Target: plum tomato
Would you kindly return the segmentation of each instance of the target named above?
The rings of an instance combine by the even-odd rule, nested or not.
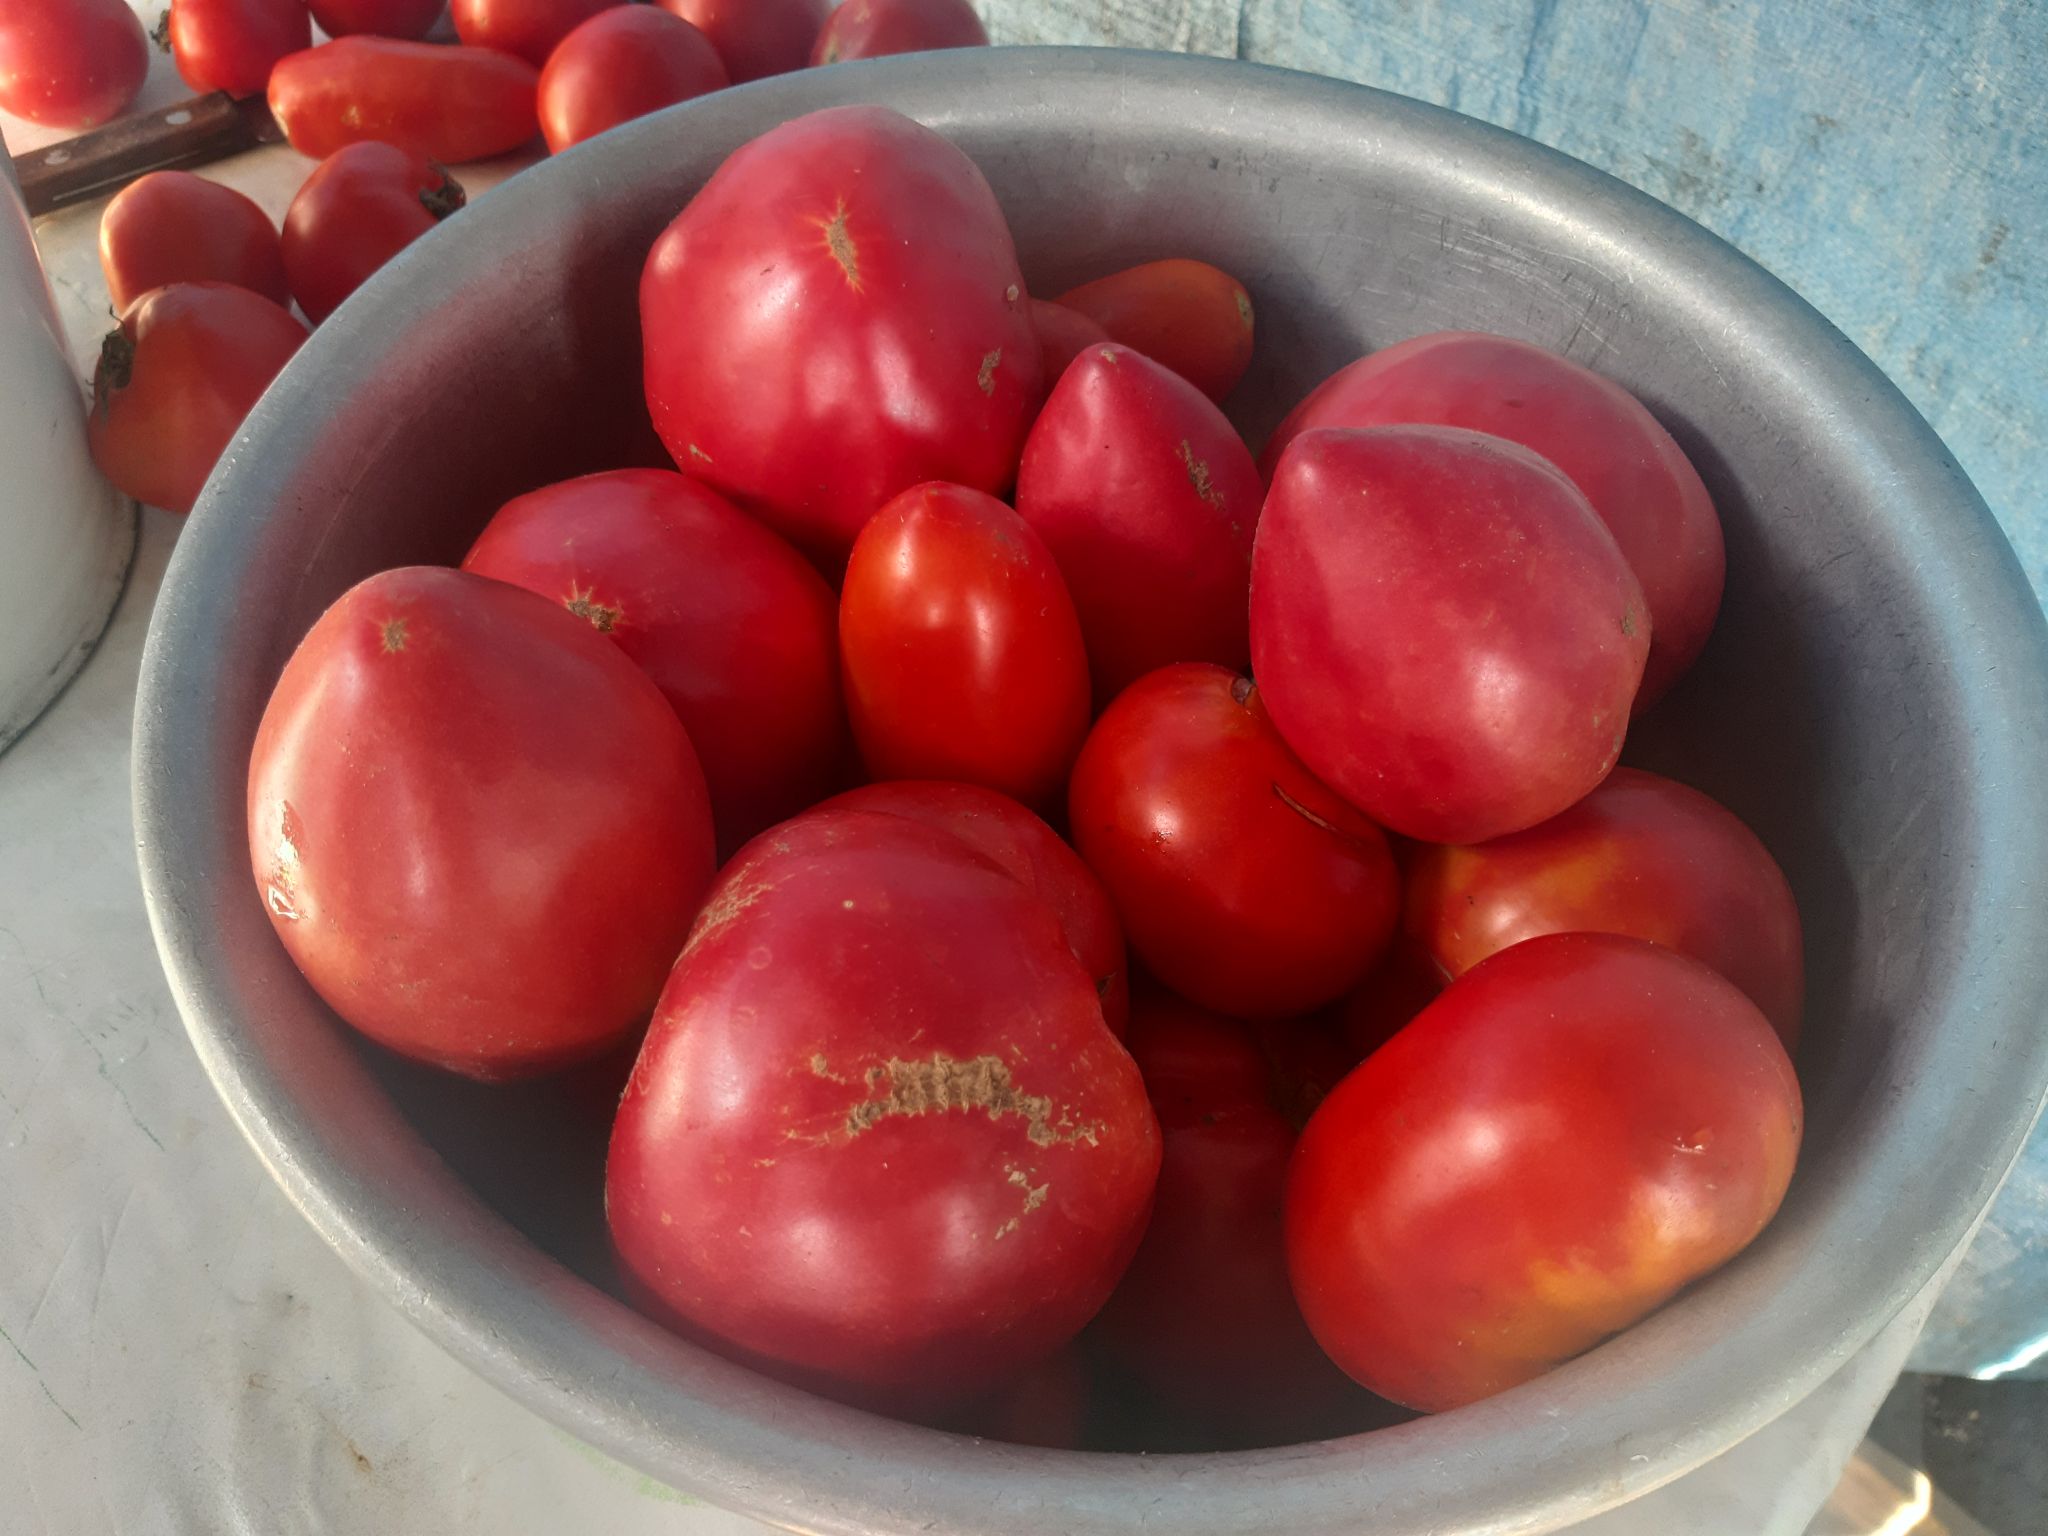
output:
[[[1252,548],[1263,492],[1251,454],[1221,412],[1178,374],[1122,345],[1088,348],[1059,378],[1030,432],[1018,476],[1016,508],[1051,547],[1081,616],[1098,703],[1104,705],[1136,677],[1174,662],[1205,661],[1242,670],[1249,656],[1246,610]]]
[[[223,91],[237,98],[264,94],[273,68],[283,57],[311,47],[311,26],[305,0],[170,0],[161,35],[173,56],[179,76],[196,92]]]
[[[399,39],[415,40],[425,37],[446,9],[446,0],[310,0],[309,7],[313,21],[329,39],[364,33]]]
[[[1439,332],[1413,338],[1354,362],[1320,385],[1285,419],[1265,448],[1268,473],[1296,435],[1318,427],[1360,428],[1410,423],[1464,427],[1515,441],[1552,462],[1579,488],[1609,529],[1641,584],[1651,624],[1651,648],[1636,708],[1651,704],[1693,663],[1712,629],[1722,593],[1725,561],[1721,526],[1706,487],[1678,444],[1634,396],[1603,376],[1530,343],[1480,333]]]
[[[926,480],[942,480],[997,494],[1007,488],[1041,388],[1039,353],[1009,232],[992,193],[973,162],[941,136],[884,107],[850,106],[818,111],[773,129],[735,152],[653,245],[640,286],[646,397],[655,426],[678,466],[734,496],[821,562],[836,568],[865,522],[891,497]]]
[[[123,0],[10,0],[0,19],[0,109],[40,125],[81,130],[96,126],[124,112],[139,90],[148,72],[149,46],[139,17]]]
[[[856,743],[873,777],[950,779],[985,785],[1029,804],[1043,804],[1058,794],[1089,725],[1089,677],[1079,620],[1053,557],[1037,534],[1008,506],[981,491],[935,482],[912,487],[883,506],[860,533],[847,564],[839,611],[840,655],[847,710]]]
[[[1040,347],[1044,380],[1048,389],[1056,383],[1076,357],[1092,346],[1107,344],[1110,338],[1100,325],[1075,311],[1050,301],[1033,298],[1030,303],[1031,320]]]
[[[1249,294],[1235,278],[1208,263],[1184,258],[1149,262],[1088,282],[1059,295],[1056,302],[1097,322],[1115,339],[1179,374],[1210,399],[1219,403],[1230,393],[1251,362],[1255,318]]]
[[[662,8],[699,28],[714,44],[734,84],[803,68],[826,16],[828,0],[655,0]]]
[[[1109,890],[1134,951],[1167,986],[1204,1006],[1247,1018],[1277,1018],[1310,1010],[1341,997],[1362,978],[1385,947],[1398,915],[1400,881],[1381,830],[1312,776],[1278,735],[1251,681],[1208,663],[1188,663],[1161,669],[1128,688],[1096,722],[1074,767],[1069,790],[1069,824],[1077,849]]]
[[[813,67],[851,60],[918,52],[987,45],[990,39],[969,0],[845,0],[834,9],[819,32],[808,56]]]
[[[511,500],[494,516],[463,561],[463,569],[530,589],[583,618],[636,662],[659,687],[689,731],[708,784],[722,855],[830,791],[848,754],[838,678],[836,605],[829,587],[795,550],[710,490],[673,472],[641,469],[598,473],[547,486]]]
[[[284,57],[271,73],[267,102],[293,149],[320,160],[349,144],[375,140],[451,165],[517,150],[537,135],[537,71],[522,59],[493,50],[356,35]]]
[[[1639,1319],[1740,1251],[1765,1228],[1787,1189],[1801,1137],[1802,1103],[1793,1069],[1771,1025],[1737,988],[1698,962],[1636,938],[1569,933],[1526,940],[1472,969],[1347,1078],[1311,1118],[1293,1160],[1286,1197],[1286,1242],[1295,1292],[1317,1341],[1356,1380],[1394,1401],[1433,1412],[1471,1402],[1533,1378]]]
[[[303,311],[316,323],[326,319],[351,293],[407,245],[466,204],[464,189],[440,163],[389,144],[367,141],[344,146],[321,162],[306,179],[290,204],[283,225],[282,252],[292,291]]]
[[[1569,809],[1531,829],[1473,846],[1420,848],[1411,864],[1404,925],[1411,940],[1449,976],[1456,977],[1502,949],[1543,933],[1589,931],[1632,935],[1692,956],[1741,988],[1773,1024],[1788,1050],[1797,1042],[1804,996],[1802,931],[1798,909],[1783,873],[1753,832],[1735,815],[1695,788],[1646,772],[1619,767],[1601,786]]]
[[[222,282],[173,283],[136,299],[104,339],[95,372],[87,437],[94,462],[113,484],[132,498],[182,514],[190,511],[212,469],[256,401],[306,337],[305,327],[286,310],[258,293]]]
[[[494,49],[520,57],[537,69],[544,66],[557,45],[581,23],[619,4],[624,0],[449,0],[449,14],[462,44]]]
[[[391,1049],[486,1081],[526,1077],[605,1053],[648,1015],[713,874],[712,828],[702,776],[686,733],[653,684],[616,648],[555,605],[508,585],[444,568],[386,570],[349,590],[319,618],[288,662],[264,712],[252,755],[246,807],[254,878],[280,940],[313,987],[345,1021]]]
[[[538,108],[543,133],[551,152],[559,152],[622,123],[729,85],[723,63],[707,38],[691,24],[653,5],[613,5],[577,26],[550,54],[538,83]]]
[[[1641,589],[1607,530],[1570,481],[1538,455],[1502,439],[1451,427],[1393,427],[1364,430],[1322,429],[1297,438],[1277,465],[1254,555],[1251,597],[1252,663],[1274,723],[1308,768],[1379,823],[1406,836],[1436,842],[1475,842],[1531,826],[1572,805],[1605,777],[1619,756],[1651,634]]]
[[[1047,905],[950,834],[891,815],[838,809],[811,812],[757,837],[721,873],[671,975],[618,1114],[607,1173],[607,1212],[624,1271],[641,1304],[691,1336],[788,1380],[869,1405],[925,1414],[981,1397],[1070,1340],[1106,1299],[1141,1237],[1160,1158],[1158,1129],[1136,1067],[1103,1023],[1095,989]]]
[[[147,291],[175,282],[212,281],[247,288],[283,306],[292,302],[275,225],[254,201],[230,188],[180,169],[150,172],[124,188],[107,204],[99,228],[100,261],[113,307],[118,314]]]
[[[1075,851],[1046,822],[1019,802],[978,785],[936,781],[896,781],[862,786],[824,802],[824,808],[854,809],[898,816],[950,833],[1021,883],[1053,909],[1076,959],[1095,981],[1106,1024],[1120,1038],[1125,1032],[1128,1010],[1129,983],[1122,930],[1107,892]]]

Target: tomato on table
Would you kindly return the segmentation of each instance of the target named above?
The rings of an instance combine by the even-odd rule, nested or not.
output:
[[[1056,302],[1097,322],[1115,339],[1177,373],[1213,401],[1223,401],[1250,365],[1254,336],[1254,313],[1249,294],[1237,280],[1213,265],[1193,259],[1177,258],[1141,264],[1080,285],[1059,295]]]
[[[313,170],[292,200],[283,223],[282,254],[294,297],[315,323],[326,319],[351,293],[407,245],[466,204],[465,190],[441,164],[385,143],[361,142],[339,149]]]
[[[172,0],[164,19],[162,36],[173,55],[179,75],[195,92],[223,91],[238,98],[264,94],[273,68],[284,57],[312,46],[311,26],[304,0]]]
[[[288,140],[301,153],[320,160],[353,143],[376,140],[448,165],[477,160],[519,149],[537,136],[537,71],[522,59],[495,50],[358,35],[332,41],[282,58],[271,72],[267,103]]]
[[[537,106],[548,149],[556,153],[621,123],[722,88],[731,83],[716,50],[697,28],[654,5],[614,5],[577,26],[553,51],[541,72]]]
[[[981,20],[968,0],[843,0],[827,18],[810,51],[809,64],[820,66],[842,61],[935,50],[988,45],[989,39]]]
[[[147,291],[175,282],[212,281],[246,288],[284,306],[292,297],[283,262],[277,228],[254,201],[228,187],[179,169],[146,174],[115,195],[102,214],[99,232],[100,261],[112,304],[118,314]]]
[[[713,42],[734,84],[803,68],[827,13],[828,0],[653,0],[664,9],[699,28]]]
[[[140,89],[148,71],[148,43],[138,16],[123,0],[10,0],[0,19],[0,110],[49,127],[83,129],[99,125],[124,111]]]
[[[555,48],[581,23],[625,2],[621,0],[449,0],[449,13],[459,39],[469,46],[494,49],[517,56],[537,68],[544,66]]]

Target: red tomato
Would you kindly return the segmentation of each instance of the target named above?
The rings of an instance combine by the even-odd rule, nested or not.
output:
[[[1394,861],[1378,828],[1315,779],[1280,739],[1250,681],[1213,665],[1192,663],[1161,669],[1128,688],[1096,723],[1074,767],[1068,798],[1072,835],[1084,859],[1107,886],[1135,951],[1164,983],[1202,1006],[1246,1017],[1278,1018],[1307,1011],[1342,996],[1366,974],[1393,930],[1401,895]]]
[[[1296,1294],[1317,1340],[1352,1377],[1393,1400],[1433,1412],[1473,1401],[1532,1378],[1634,1322],[1747,1246],[1776,1212],[1791,1176],[1801,1136],[1802,1104],[1794,1071],[1770,1025],[1739,990],[1697,962],[1639,940],[1596,933],[1533,938],[1476,967],[1348,1077],[1311,1120],[1297,1150],[1287,1188],[1287,1248]]]
[[[264,94],[274,65],[286,56],[311,47],[311,27],[305,0],[171,0],[163,34],[173,55],[179,75],[195,92],[223,91],[238,97]]]
[[[1722,531],[1708,491],[1676,442],[1639,401],[1613,382],[1542,348],[1503,337],[1467,332],[1440,332],[1414,338],[1360,360],[1325,381],[1286,418],[1268,444],[1263,462],[1269,472],[1293,437],[1317,427],[1361,428],[1404,423],[1438,424],[1482,431],[1522,444],[1551,461],[1575,483],[1607,525],[1642,586],[1653,638],[1636,708],[1652,703],[1692,664],[1711,631],[1719,607],[1725,567]]]
[[[1129,987],[1122,930],[1107,892],[1081,859],[1044,820],[1013,799],[973,784],[932,781],[896,781],[855,788],[824,803],[826,808],[853,809],[899,816],[948,832],[1021,883],[1053,910],[1076,958],[1095,981],[1106,1024],[1121,1038],[1127,1022]]]
[[[581,23],[620,3],[624,0],[449,0],[450,15],[461,42],[475,47],[492,48],[521,57],[537,68],[544,66],[556,46]]]
[[[364,33],[400,39],[420,39],[429,32],[446,8],[445,0],[309,0],[312,19],[330,39]]]
[[[653,679],[686,726],[704,769],[723,853],[828,793],[846,756],[846,731],[839,694],[836,602],[828,586],[796,551],[710,490],[671,471],[635,469],[595,474],[538,489],[504,505],[462,562],[465,569],[528,588],[565,606],[608,636]]]
[[[843,61],[916,52],[989,45],[986,30],[968,0],[843,0],[824,23],[809,53],[809,63],[815,67]]]
[[[662,8],[699,28],[714,44],[734,84],[803,68],[826,14],[828,0],[655,0]]]
[[[279,937],[313,987],[350,1024],[392,1049],[487,1081],[528,1076],[604,1053],[647,1015],[713,873],[711,824],[701,773],[685,732],[655,687],[613,646],[551,604],[504,584],[435,567],[388,570],[352,588],[320,617],[284,669],[257,732],[247,792],[253,871]]]
[[[1255,318],[1248,293],[1232,276],[1206,263],[1189,259],[1170,259],[1142,264],[1087,283],[1059,295],[1058,303],[1096,321],[1115,339],[1181,375],[1212,400],[1220,402],[1230,393],[1251,362]]]
[[[730,83],[716,50],[697,28],[651,5],[614,5],[577,26],[552,52],[540,77],[538,100],[540,121],[550,151],[557,152],[629,120],[725,87]]]
[[[465,191],[443,166],[421,155],[388,144],[368,141],[347,145],[323,160],[303,183],[285,214],[281,251],[297,303],[314,322],[322,321],[367,279],[407,245],[465,204]]]
[[[1447,427],[1392,427],[1366,431],[1322,430],[1299,437],[1280,461],[1265,508],[1254,561],[1251,601],[1253,665],[1276,726],[1313,772],[1378,822],[1412,838],[1473,843],[1533,825],[1571,805],[1603,780],[1620,753],[1650,637],[1641,590],[1607,530],[1568,479],[1535,454],[1500,439]]]
[[[929,479],[995,492],[1006,489],[1041,388],[1038,353],[1009,232],[985,180],[967,157],[940,136],[883,107],[853,106],[818,111],[772,130],[734,153],[655,243],[640,285],[646,393],[655,426],[679,466],[741,499],[813,556],[836,566],[868,518],[890,497]]]
[[[212,281],[243,287],[287,306],[292,301],[275,226],[257,203],[234,190],[183,170],[150,172],[120,191],[105,207],[99,230],[100,259],[114,309],[120,313],[147,291],[175,282]]]
[[[1446,979],[1431,961],[1419,953],[1398,934],[1382,959],[1342,1004],[1341,1030],[1356,1059],[1363,1060],[1411,1022],[1442,992]]]
[[[10,0],[0,18],[0,110],[49,127],[82,129],[93,127],[123,112],[139,90],[148,70],[148,43],[137,15],[123,0]]]
[[[1797,1040],[1805,995],[1800,915],[1787,880],[1760,841],[1736,816],[1699,791],[1646,772],[1619,767],[1600,787],[1568,810],[1528,830],[1471,847],[1430,847],[1419,850],[1410,870],[1406,926],[1412,940],[1453,978],[1502,949],[1541,934],[1578,930],[1625,934],[1659,943],[1708,965],[1744,991],[1772,1023],[1789,1049]]]
[[[253,405],[306,336],[304,325],[277,304],[244,288],[214,282],[174,283],[137,299],[104,340],[95,372],[88,432],[91,455],[103,474],[128,496],[177,513],[189,513],[211,471]]]
[[[617,1118],[607,1177],[607,1211],[624,1269],[647,1305],[692,1335],[789,1380],[872,1404],[922,1412],[970,1400],[1064,1344],[1100,1307],[1138,1244],[1159,1163],[1159,1134],[1136,1068],[1103,1024],[1094,989],[1046,905],[947,833],[876,813],[836,810],[810,813],[759,837],[722,872],[671,976]]]
[[[1169,663],[1202,660],[1242,670],[1249,656],[1246,610],[1251,554],[1263,493],[1251,455],[1223,415],[1184,379],[1125,347],[1111,345],[1087,351],[1060,377],[1030,433],[1018,476],[1017,509],[1051,546],[1082,619],[1098,702],[1106,703],[1135,678]]]
[[[841,664],[848,714],[862,756],[873,777],[950,779],[985,785],[1028,803],[1043,803],[1058,792],[1089,725],[1089,678],[1079,621],[1051,554],[1031,528],[1006,505],[979,491],[935,482],[914,487],[889,501],[863,529],[850,555],[840,601]]]
[[[1030,302],[1031,320],[1040,346],[1044,379],[1048,388],[1055,385],[1075,358],[1091,347],[1108,343],[1110,338],[1100,325],[1075,311],[1053,302],[1034,298]]]
[[[492,50],[355,35],[287,56],[272,71],[268,95],[270,109],[295,150],[321,160],[350,144],[372,139],[451,165],[519,149],[537,134],[537,71],[520,59]]]

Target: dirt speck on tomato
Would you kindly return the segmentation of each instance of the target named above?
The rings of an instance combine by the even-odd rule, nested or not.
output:
[[[1048,1146],[1063,1142],[1086,1141],[1093,1145],[1097,1135],[1093,1126],[1073,1127],[1052,1124],[1053,1104],[1047,1096],[1027,1094],[1018,1087],[1007,1062],[988,1053],[963,1062],[938,1051],[929,1060],[892,1059],[866,1072],[866,1084],[872,1097],[850,1109],[845,1127],[848,1137],[858,1136],[888,1117],[945,1113],[955,1108],[985,1111],[992,1121],[1014,1114],[1026,1120],[1026,1135],[1035,1145]]]
[[[382,650],[387,654],[397,654],[405,649],[408,636],[406,620],[401,618],[383,621],[380,626],[380,639]]]
[[[998,347],[985,354],[981,360],[977,376],[977,385],[983,394],[993,395],[995,371],[1002,359],[1002,349]]]
[[[858,293],[862,286],[859,271],[858,249],[847,228],[847,210],[845,200],[841,197],[836,203],[834,212],[829,218],[818,220],[827,248],[844,273],[850,289]]]

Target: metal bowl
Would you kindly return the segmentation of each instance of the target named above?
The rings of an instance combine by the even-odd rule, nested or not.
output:
[[[1967,1235],[2020,1145],[2047,1083],[2048,653],[2041,613],[1992,518],[1930,430],[1869,361],[1784,286],[1698,227],[1612,179],[1499,130],[1374,90],[1248,65],[1104,51],[977,50],[808,72],[718,95],[614,132],[527,172],[406,252],[314,336],[254,412],[185,531],[156,610],[138,700],[135,789],[144,881],[160,951],[196,1048],[239,1124],[309,1221],[432,1337],[541,1414],[657,1477],[765,1519],[825,1532],[1409,1533],[1548,1531],[1705,1462],[1809,1392],[1888,1321]],[[532,1105],[413,1071],[362,1046],[319,1005],[273,938],[250,879],[241,819],[246,760],[262,704],[292,645],[344,587],[381,567],[456,558],[501,499],[553,478],[646,455],[637,358],[636,276],[651,239],[730,150],[783,118],[850,99],[889,102],[955,138],[987,171],[1042,292],[1144,257],[1193,253],[1241,275],[1259,303],[1258,359],[1236,400],[1254,442],[1308,386],[1366,349],[1441,326],[1491,329],[1560,349],[1636,390],[1679,437],[1710,485],[1728,529],[1730,580],[1720,627],[1696,673],[1638,729],[1630,756],[1699,783],[1752,821],[1787,867],[1809,923],[1812,1004],[1801,1066],[1811,1099],[1807,1155],[1781,1216],[1749,1253],[1644,1323],[1543,1379],[1475,1406],[1356,1438],[1255,1453],[1134,1458],[1039,1451],[975,1442],[877,1419],[776,1384],[688,1345],[619,1304],[603,1287],[595,1139],[536,1156]]]

